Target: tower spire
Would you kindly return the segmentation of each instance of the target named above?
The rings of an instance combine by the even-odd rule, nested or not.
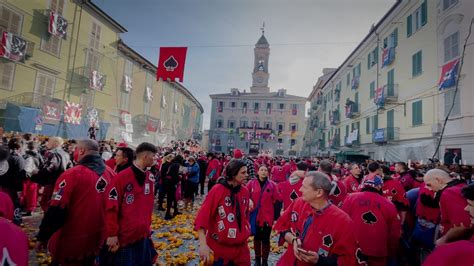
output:
[[[262,35],[264,35],[265,29],[265,22],[263,22],[262,27],[259,29],[262,31]]]

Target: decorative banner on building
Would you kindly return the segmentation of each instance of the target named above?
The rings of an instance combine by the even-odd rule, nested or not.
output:
[[[133,83],[132,78],[126,75],[124,75],[124,91],[126,92],[130,92],[133,86]]]
[[[133,141],[132,136],[132,134],[128,132],[123,132],[121,133],[123,141],[128,142],[126,143],[131,143]]]
[[[460,59],[456,59],[444,65],[442,68],[441,76],[438,84],[439,86],[439,90],[442,90],[456,85],[458,73],[458,70]]]
[[[57,13],[56,13],[52,11],[50,13],[48,31],[51,35],[66,39],[68,23],[66,19]]]
[[[60,108],[59,104],[54,102],[46,102],[48,103],[44,104],[42,108],[44,121],[46,123],[53,124],[57,124],[60,120],[61,115]]]
[[[167,104],[165,95],[162,95],[161,102],[161,107],[163,108],[167,107]]]
[[[380,87],[376,89],[375,94],[374,101],[376,105],[380,107],[385,105],[384,104],[384,87]]]
[[[298,109],[294,108],[292,110],[292,115],[297,115],[297,110]]]
[[[146,87],[146,98],[147,102],[149,102],[153,101],[153,93],[151,88],[150,87]]]
[[[373,132],[373,137],[372,135],[373,142],[384,142],[385,140],[385,129],[383,128],[379,128],[381,129],[374,129]]]
[[[388,48],[383,48],[382,55],[382,68],[389,65],[394,61],[395,57],[395,48],[393,47],[386,47]]]
[[[24,62],[26,54],[27,46],[27,41],[12,33],[4,31],[2,34],[0,49],[0,57],[8,59],[15,62]]]
[[[348,144],[352,144],[352,142],[357,140],[358,136],[358,129],[355,129],[351,132],[350,132],[346,140],[347,145]]]
[[[158,128],[159,128],[160,122],[159,120],[154,118],[148,117],[146,126],[146,130],[149,132],[157,132]]]
[[[248,131],[247,134],[247,140],[249,140],[249,141],[253,139],[253,132],[252,131]]]
[[[127,111],[121,110],[120,119],[121,126],[122,125],[131,124],[131,119],[132,121],[131,114]]]
[[[82,111],[82,107],[80,104],[72,103],[66,100],[66,104],[64,108],[64,121],[67,123],[79,125],[81,122]]]
[[[101,73],[95,70],[94,70],[92,71],[91,72],[89,82],[89,87],[96,90],[103,91],[103,90],[105,83],[105,76]]]
[[[133,133],[133,124],[129,123],[128,123],[126,124],[125,125],[125,132],[129,133]]]
[[[165,122],[162,120],[160,120],[160,129],[159,127],[161,133],[162,132],[165,130]]]
[[[88,108],[87,116],[90,128],[91,127],[98,127],[99,125],[99,117],[97,109],[93,108]]]
[[[161,47],[159,57],[157,71],[156,76],[157,80],[161,79],[164,81],[172,81],[174,82],[177,77],[181,83],[183,80],[185,63],[186,59],[187,47]]]

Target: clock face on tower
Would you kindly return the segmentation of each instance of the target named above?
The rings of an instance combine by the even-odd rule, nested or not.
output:
[[[257,77],[256,80],[258,83],[262,83],[264,79],[262,78],[264,77]]]

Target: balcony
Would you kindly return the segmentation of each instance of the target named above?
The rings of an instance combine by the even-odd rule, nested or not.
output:
[[[372,133],[372,141],[375,143],[381,144],[386,143],[390,141],[394,141],[399,140],[399,128],[397,127],[389,127],[387,128],[383,128],[375,129]]]
[[[331,149],[338,149],[340,146],[340,137],[339,135],[335,135],[333,139],[330,141],[330,145]]]
[[[346,118],[353,119],[351,118],[359,117],[360,115],[360,105],[361,104],[350,101],[347,101],[345,107],[345,114]]]
[[[384,90],[383,92],[384,98],[386,103],[390,103],[397,102],[398,100],[398,84],[388,84],[384,86]]]
[[[334,92],[335,98],[335,102],[339,102],[340,100],[341,91],[339,89],[335,90],[335,94]]]
[[[356,89],[359,87],[359,76],[354,76],[351,82],[351,89],[355,90]]]
[[[89,88],[90,89],[94,89],[102,91],[106,84],[107,76],[102,73],[91,68],[87,66],[82,66],[84,67],[79,67],[74,69],[73,74],[72,84],[71,88],[79,88],[85,91]]]

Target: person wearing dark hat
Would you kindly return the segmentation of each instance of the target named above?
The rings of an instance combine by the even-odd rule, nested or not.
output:
[[[368,265],[385,266],[389,258],[394,258],[395,256],[401,233],[401,224],[394,204],[385,198],[384,199],[382,191],[383,185],[383,180],[379,175],[365,180],[362,186],[361,192],[350,193],[343,202],[342,210],[349,214],[354,223],[354,228],[362,253],[367,256],[367,261]]]

